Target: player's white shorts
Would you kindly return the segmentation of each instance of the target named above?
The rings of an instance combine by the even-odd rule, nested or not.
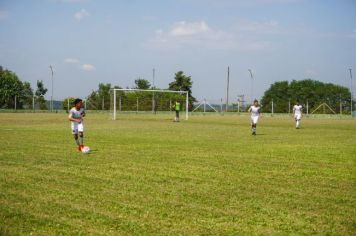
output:
[[[71,126],[72,134],[78,134],[78,132],[83,132],[84,130],[83,122],[79,123],[75,122],[71,122]]]
[[[295,120],[301,120],[301,114],[295,114],[294,117]]]
[[[251,116],[251,123],[253,124],[257,124],[259,116]]]

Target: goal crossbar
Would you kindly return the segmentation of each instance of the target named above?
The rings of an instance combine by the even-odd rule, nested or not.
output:
[[[131,91],[136,92],[134,91],[141,92],[160,92],[171,93],[186,94],[186,99],[185,116],[186,120],[188,120],[189,96],[189,92],[187,91],[181,91],[167,90],[149,89],[121,89],[111,88],[110,91],[111,89],[114,93],[113,106],[114,104],[113,111],[113,119],[116,120],[116,112],[117,114],[116,105],[116,91]]]

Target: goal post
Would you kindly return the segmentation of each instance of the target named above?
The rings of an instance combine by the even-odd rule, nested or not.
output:
[[[171,111],[172,107],[172,100],[179,100],[183,102],[185,106],[185,119],[188,120],[189,106],[189,95],[188,91],[175,91],[171,90],[149,89],[126,89],[112,88],[111,91],[112,95],[113,95],[111,103],[113,107],[112,111],[113,113],[112,119],[116,121],[118,111],[120,112],[124,111],[136,112],[136,113],[144,111],[148,112],[151,111],[152,113],[167,111]]]

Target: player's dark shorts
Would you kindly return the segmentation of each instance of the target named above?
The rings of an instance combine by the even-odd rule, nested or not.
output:
[[[176,117],[179,118],[179,112],[180,111],[176,110]]]

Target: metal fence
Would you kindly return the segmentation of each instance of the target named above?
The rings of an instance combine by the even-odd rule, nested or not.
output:
[[[47,100],[42,97],[33,96],[29,97],[23,97],[19,98],[15,96],[12,100],[8,102],[0,108],[0,112],[66,112],[73,106],[71,98]],[[331,115],[351,115],[351,113],[356,117],[355,103],[353,103],[353,107],[351,110],[350,101],[348,100],[341,100],[338,102],[330,103],[330,101],[321,102],[317,102],[310,100],[301,101],[305,115],[312,115],[320,114]],[[221,114],[226,113],[246,113],[250,105],[249,103],[242,101],[236,100],[227,105],[223,99],[202,99],[195,103],[191,113],[217,113]],[[273,98],[270,103],[261,107],[262,113],[268,113],[272,115],[279,114],[291,114],[294,105],[291,100],[285,101],[281,101],[275,102]],[[111,110],[112,102],[103,100],[94,102],[89,99],[83,99],[84,108],[88,110],[108,112]],[[152,101],[145,99],[142,104],[148,104]],[[132,105],[132,109],[137,109],[137,102]],[[169,111],[171,104],[167,106]],[[153,110],[151,108],[146,111]],[[140,111],[143,106],[140,106]]]

